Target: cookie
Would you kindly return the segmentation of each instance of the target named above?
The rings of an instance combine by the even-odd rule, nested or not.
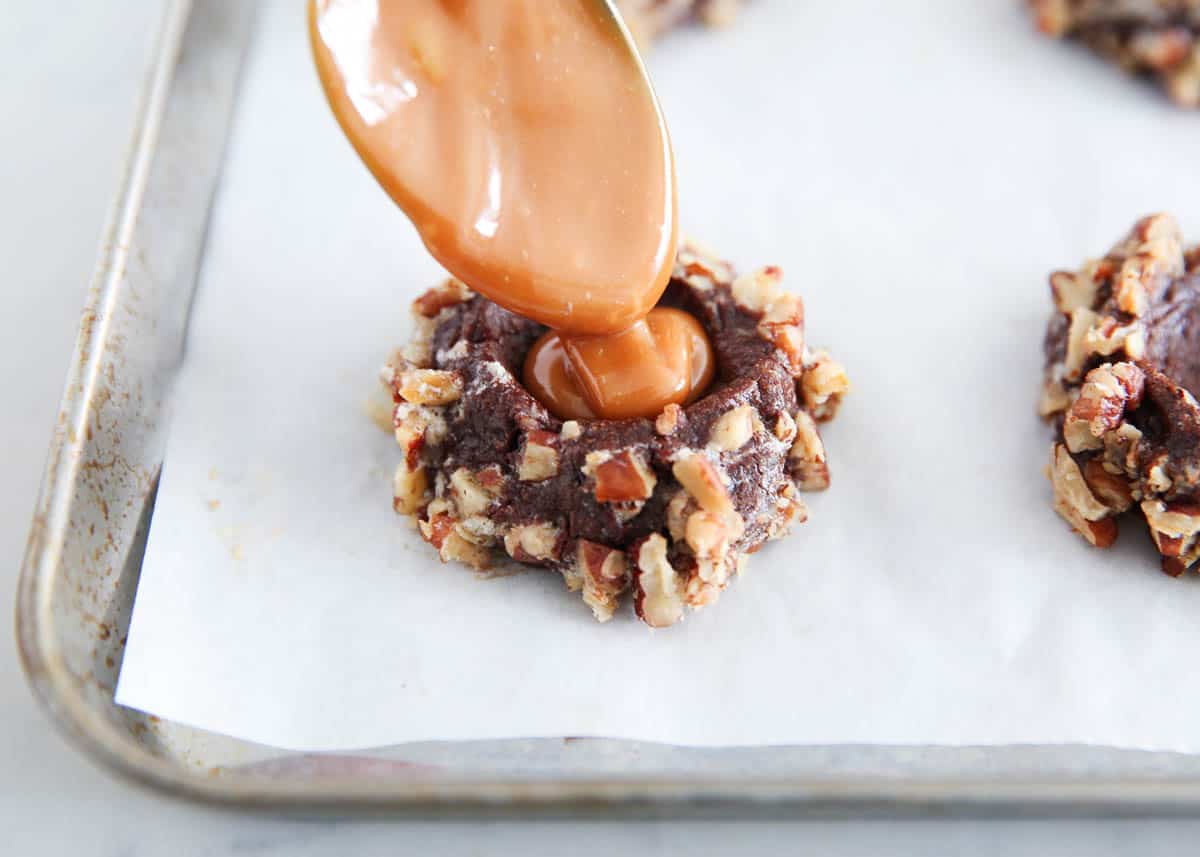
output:
[[[1077,39],[1130,73],[1148,76],[1158,82],[1175,102],[1189,108],[1200,107],[1200,0],[1030,0],[1039,28],[1052,37]]]
[[[680,249],[671,281],[660,305],[681,308],[700,320],[716,351],[716,379],[706,395],[686,407],[671,404],[653,419],[563,421],[549,412],[522,384],[522,361],[545,327],[506,311],[453,279],[415,300],[416,337],[382,371],[395,402],[394,427],[404,457],[395,475],[395,510],[417,517],[420,534],[445,560],[485,569],[502,557],[558,572],[603,621],[611,617],[624,596],[631,595],[638,617],[655,628],[674,624],[686,611],[712,604],[753,553],[808,517],[799,493],[827,488],[830,470],[817,425],[833,417],[849,385],[840,364],[805,347],[802,303],[780,287],[780,270],[771,267],[737,278],[730,266],[686,244]]]
[[[1045,338],[1046,371],[1039,411],[1056,426],[1050,466],[1055,508],[1088,542],[1107,548],[1117,539],[1117,518],[1128,511],[1144,517],[1168,574],[1180,575],[1200,559],[1200,407],[1192,391],[1200,388],[1200,248],[1185,250],[1176,220],[1161,214],[1144,218],[1102,259],[1086,263],[1078,272],[1056,272],[1049,278],[1056,309]]]

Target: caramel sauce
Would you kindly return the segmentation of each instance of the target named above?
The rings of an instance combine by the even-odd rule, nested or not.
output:
[[[528,354],[524,365],[523,382],[527,390],[553,413],[563,419],[595,419],[598,413],[589,405],[573,375],[560,335],[556,332],[550,331],[539,339]]]
[[[674,163],[665,123],[637,52],[607,2],[593,0],[310,0],[310,34],[317,70],[333,112],[355,149],[384,189],[412,221],[428,250],[447,270],[496,303],[565,334],[559,344],[534,350],[525,374],[537,396],[560,417],[579,415],[581,401],[599,417],[650,416],[665,402],[687,400],[696,382],[693,367],[711,364],[711,349],[693,318],[690,329],[674,309],[647,317],[669,282],[677,239]]]
[[[658,414],[667,404],[689,404],[708,388],[715,371],[713,352],[703,328],[693,316],[679,309],[659,307],[621,333],[596,337],[564,336],[554,330],[544,335],[534,346],[525,364],[524,382],[528,390],[558,416],[567,419],[590,419],[600,415],[610,420]]]

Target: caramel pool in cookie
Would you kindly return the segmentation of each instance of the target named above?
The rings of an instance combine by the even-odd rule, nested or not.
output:
[[[619,334],[605,337],[565,337],[557,331],[548,332],[535,344],[525,362],[524,385],[556,416],[569,419],[618,419],[657,414],[670,404],[689,404],[706,391],[714,375],[714,357],[711,345],[702,325],[691,314],[672,307],[656,307],[645,318]]]

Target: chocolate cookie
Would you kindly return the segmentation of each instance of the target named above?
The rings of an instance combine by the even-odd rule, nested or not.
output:
[[[1046,375],[1040,409],[1043,416],[1054,421],[1057,434],[1049,465],[1057,511],[1094,545],[1107,548],[1117,538],[1117,516],[1137,506],[1146,519],[1167,573],[1178,576],[1200,559],[1200,407],[1191,390],[1200,389],[1200,247],[1185,252],[1176,221],[1165,214],[1145,218],[1103,259],[1087,263],[1078,273],[1055,272],[1049,280],[1057,311],[1050,323],[1045,341]]]
[[[645,45],[673,27],[687,20],[697,17],[709,26],[725,26],[732,22],[744,0],[617,0],[617,5],[632,33],[640,44]]]
[[[453,279],[415,300],[416,338],[383,369],[383,380],[395,396],[395,434],[405,456],[395,476],[394,504],[398,512],[417,516],[421,534],[445,560],[485,568],[502,552],[518,562],[557,570],[602,621],[611,617],[623,594],[632,589],[637,615],[655,628],[680,620],[685,608],[711,604],[753,552],[807,518],[798,491],[824,490],[830,476],[816,423],[832,418],[848,385],[843,369],[824,354],[813,354],[804,345],[802,302],[779,287],[780,271],[771,267],[736,279],[730,267],[686,245],[680,249],[672,279],[661,303],[690,312],[702,323],[717,353],[717,377],[708,394],[685,408],[670,404],[656,419],[563,421],[555,417],[521,385],[525,353],[546,328],[508,312]]]
[[[1051,36],[1077,38],[1129,72],[1147,75],[1157,79],[1175,102],[1188,107],[1200,107],[1200,0],[1029,0],[1040,29]]]

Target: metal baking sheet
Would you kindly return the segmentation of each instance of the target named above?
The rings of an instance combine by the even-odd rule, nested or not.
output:
[[[256,5],[242,0],[175,0],[167,9],[126,171],[87,301],[21,575],[17,608],[19,649],[33,689],[53,719],[87,753],[121,774],[176,794],[213,802],[310,810],[420,812],[624,814],[941,814],[1192,813],[1200,809],[1200,757],[1080,746],[971,748],[857,746],[706,750],[599,740],[542,740],[406,745],[353,756],[289,754],[189,728],[116,706],[113,695],[154,501],[165,430],[163,415],[185,336],[188,311],[242,63],[254,24]]]

